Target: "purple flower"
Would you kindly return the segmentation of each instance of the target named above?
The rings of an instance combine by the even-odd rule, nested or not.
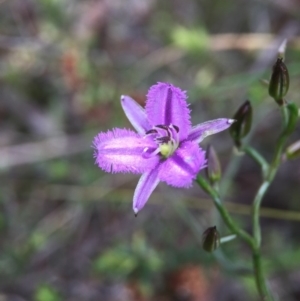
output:
[[[190,119],[190,111],[186,101],[187,95],[181,90],[169,83],[158,83],[149,89],[145,110],[129,96],[121,96],[121,104],[126,115],[137,132],[125,129],[114,129],[105,133],[100,133],[94,138],[93,145],[95,149],[94,156],[99,167],[107,172],[117,172],[142,174],[135,191],[133,199],[133,209],[136,214],[141,210],[160,181],[166,182],[168,185],[187,188],[191,186],[199,171],[206,166],[205,152],[197,145],[207,136],[225,130],[233,123],[232,119],[221,118],[205,122],[192,127]]]

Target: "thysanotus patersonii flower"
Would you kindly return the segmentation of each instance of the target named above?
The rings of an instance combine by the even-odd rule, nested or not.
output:
[[[93,145],[95,150],[94,155],[97,165],[106,172],[117,172],[142,174],[134,193],[133,202],[133,209],[136,214],[141,210],[160,181],[166,182],[170,186],[187,188],[191,186],[199,171],[206,166],[205,152],[198,145],[205,137],[227,129],[235,120],[222,118],[205,122],[192,127],[190,119],[190,112],[186,99],[186,93],[169,83],[158,83],[149,89],[145,109],[128,96],[121,96],[121,104],[126,115],[137,132],[126,129],[114,129],[105,133],[100,133],[94,138]]]

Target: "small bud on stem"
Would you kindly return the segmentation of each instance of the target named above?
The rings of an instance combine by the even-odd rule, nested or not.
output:
[[[218,248],[220,244],[220,236],[218,231],[217,230],[216,226],[212,226],[214,227],[209,227],[208,229],[204,231],[202,239],[202,246],[204,250],[208,252],[212,252]]]
[[[239,148],[241,145],[241,139],[245,137],[249,132],[251,128],[252,122],[252,108],[251,104],[249,100],[248,100],[242,104],[237,111],[233,117],[236,121],[237,122],[233,123],[229,130],[230,134],[234,141],[236,146]]]
[[[213,185],[219,181],[221,177],[221,167],[220,162],[218,158],[217,154],[214,149],[213,146],[209,145],[206,152],[207,160],[207,166],[206,173],[207,177],[212,185]]]
[[[280,106],[284,104],[285,103],[283,97],[287,94],[289,87],[289,73],[287,68],[283,61],[283,58],[279,57],[273,67],[273,70],[269,84],[269,94]]]

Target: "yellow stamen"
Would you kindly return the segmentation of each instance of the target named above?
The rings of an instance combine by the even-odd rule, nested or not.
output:
[[[161,144],[160,145],[159,147],[160,153],[164,158],[168,158],[171,154],[172,155],[175,150],[173,145],[172,144],[171,140],[170,142]]]

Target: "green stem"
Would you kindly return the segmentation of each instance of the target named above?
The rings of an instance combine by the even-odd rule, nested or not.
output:
[[[274,158],[269,169],[269,174],[268,172],[267,179],[268,181],[272,182],[276,174],[281,161],[282,151],[285,143],[287,139],[287,137],[284,133],[282,134],[281,134],[278,140],[276,147]]]
[[[207,192],[212,198],[216,207],[217,208],[225,223],[232,232],[241,238],[251,247],[253,255],[253,260],[254,274],[257,286],[259,293],[263,300],[268,301],[272,301],[273,299],[267,286],[264,275],[260,253],[260,244],[257,244],[257,238],[260,240],[259,213],[260,204],[263,196],[267,189],[269,184],[262,185],[257,195],[256,199],[255,214],[256,220],[255,222],[258,227],[255,231],[257,236],[256,238],[251,236],[237,225],[233,219],[232,219],[227,210],[223,205],[220,198],[218,194],[202,176],[198,175],[196,182],[201,186],[203,190]]]
[[[288,112],[286,106],[287,105],[283,105],[281,108],[281,111],[283,122],[284,129],[287,125],[288,123],[288,117],[289,119]]]
[[[252,211],[253,223],[253,233],[254,237],[257,247],[260,247],[261,241],[261,232],[259,219],[261,203],[263,198],[274,178],[277,172],[279,167],[282,154],[282,151],[288,135],[287,136],[284,130],[283,130],[277,142],[274,157],[272,162],[264,172],[264,181],[260,186],[258,190],[254,199]],[[284,118],[284,123],[286,124],[285,118],[287,118],[286,107],[282,107],[283,114]],[[262,167],[263,171],[264,169],[263,165]]]
[[[260,209],[262,200],[264,196],[272,182],[278,170],[280,163],[283,148],[285,143],[288,136],[285,131],[288,121],[287,109],[283,105],[282,110],[284,128],[277,142],[274,157],[272,163],[266,169],[265,165],[261,165],[262,167],[264,179],[258,190],[254,199],[252,210],[253,229],[254,247],[252,247],[253,255],[253,260],[254,272],[257,286],[260,294],[263,300],[273,300],[269,290],[266,283],[263,271],[260,252],[261,246],[261,240],[260,215]]]
[[[249,234],[239,227],[231,217],[228,212],[226,208],[224,207],[218,194],[202,176],[198,175],[197,179],[196,180],[199,185],[204,190],[211,196],[217,209],[222,217],[225,223],[232,232],[240,237],[249,244],[249,245],[254,247],[254,241],[252,237]]]
[[[273,299],[272,295],[269,289],[264,275],[260,250],[261,244],[260,211],[261,203],[263,198],[274,178],[279,167],[283,148],[287,138],[290,134],[289,125],[289,115],[286,106],[282,106],[283,122],[284,128],[277,142],[274,157],[272,163],[269,165],[266,161],[255,149],[248,146],[242,147],[242,150],[246,153],[261,166],[263,174],[263,182],[260,186],[253,201],[252,213],[253,225],[253,237],[239,227],[231,217],[226,209],[223,205],[219,196],[219,193],[202,177],[198,175],[197,182],[202,188],[205,191],[211,196],[217,209],[222,217],[225,223],[232,232],[243,239],[250,246],[252,250],[254,273],[255,278],[259,294],[264,301],[272,301]]]
[[[260,214],[260,210],[262,199],[270,185],[270,181],[264,181],[259,188],[256,195],[254,199],[252,210],[253,228],[253,234],[255,242],[257,247],[260,247],[261,241],[261,232],[259,218]]]
[[[263,175],[265,175],[269,167],[269,165],[265,159],[253,148],[250,146],[243,146],[241,149],[241,151],[243,151],[256,162],[260,165],[262,169]]]
[[[253,250],[253,254],[252,256],[253,260],[253,264],[255,277],[257,288],[261,297],[263,301],[272,301],[273,299],[273,297],[271,295],[266,283],[263,271],[262,262],[260,254],[260,250]]]
[[[174,198],[176,201],[176,195],[171,194],[171,195],[167,197],[171,199],[170,200],[179,217],[188,225],[196,240],[198,244],[202,247],[202,236],[198,233],[202,233],[204,229],[194,217],[187,209],[185,205],[181,202],[175,201],[174,203]],[[224,253],[221,248],[220,248],[216,250],[212,254],[216,259],[220,265],[224,268],[225,271],[239,275],[252,275],[253,270],[247,266],[245,269],[246,263],[243,263],[235,261],[231,261]],[[220,243],[226,242],[226,239],[228,242],[230,238],[233,239],[233,236],[237,235],[230,235],[232,236],[221,237]]]
[[[268,288],[262,265],[261,254],[260,250],[261,248],[261,240],[260,215],[260,209],[262,200],[271,183],[270,181],[264,181],[259,188],[256,195],[254,199],[252,210],[253,230],[254,245],[252,247],[253,266],[255,279],[258,291],[263,300],[267,300],[269,301],[273,300],[272,296]]]

